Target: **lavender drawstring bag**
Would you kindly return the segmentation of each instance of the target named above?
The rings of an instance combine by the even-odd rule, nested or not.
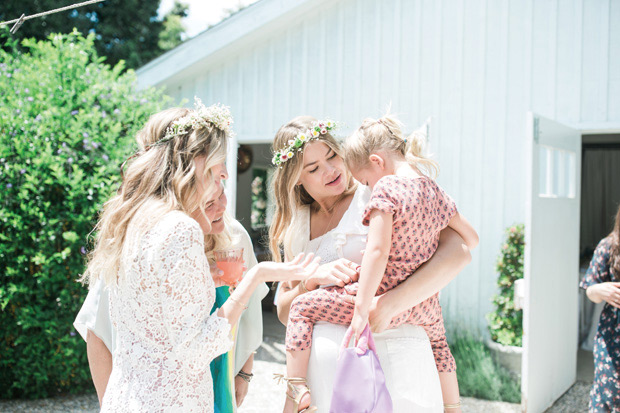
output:
[[[376,347],[368,324],[362,333],[356,346],[348,347],[354,331],[349,326],[342,344],[338,360],[330,409],[330,413],[392,413],[393,409],[392,401],[385,381],[385,377],[376,353]]]

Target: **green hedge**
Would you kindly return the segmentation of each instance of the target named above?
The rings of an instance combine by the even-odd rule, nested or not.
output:
[[[131,71],[124,72],[123,62],[110,69],[94,51],[92,35],[85,38],[75,31],[68,35],[51,35],[47,41],[24,40],[21,53],[4,38],[4,50],[0,50],[0,381],[0,398],[36,398],[82,391],[91,385],[84,342],[71,326],[86,294],[86,288],[76,281],[84,269],[84,255],[89,247],[87,240],[103,203],[119,186],[119,165],[134,149],[134,135],[150,115],[169,103],[159,90],[136,92],[136,75]]]
[[[466,332],[458,332],[450,335],[451,339],[449,345],[456,362],[459,387],[461,396],[490,400],[517,403],[521,402],[520,380],[499,364],[493,359],[490,351],[483,342],[481,337],[475,337]]]
[[[497,284],[499,293],[493,297],[494,311],[488,314],[489,330],[492,340],[503,345],[522,347],[523,325],[523,311],[515,309],[514,298],[514,282],[524,277],[524,224],[517,224],[506,229],[506,240],[502,247],[500,255],[496,264],[496,270],[498,274]]]

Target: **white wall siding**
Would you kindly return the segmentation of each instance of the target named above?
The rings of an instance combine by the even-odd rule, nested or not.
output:
[[[187,69],[170,75],[170,80],[162,83],[176,99],[200,96],[207,102],[223,101],[232,107],[239,142],[269,142],[280,126],[295,115],[329,116],[344,123],[343,135],[353,130],[365,116],[379,117],[390,102],[393,110],[411,131],[432,115],[430,148],[442,166],[439,181],[456,200],[462,212],[480,232],[481,243],[467,269],[446,290],[443,296],[446,320],[486,327],[485,314],[490,311],[496,276],[494,266],[506,225],[525,220],[525,171],[526,113],[530,110],[567,124],[620,123],[620,0],[317,0],[304,3],[305,11],[273,22]],[[263,0],[265,9],[278,0]]]

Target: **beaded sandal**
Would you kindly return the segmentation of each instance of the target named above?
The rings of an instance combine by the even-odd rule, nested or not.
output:
[[[282,380],[286,381],[288,390],[286,395],[294,404],[293,408],[296,412],[301,413],[316,413],[318,410],[316,406],[310,406],[300,411],[299,408],[299,404],[302,398],[306,394],[311,395],[305,378],[292,377],[288,378],[280,374],[274,374],[274,378],[279,384]],[[306,388],[301,390],[294,386],[294,384],[301,384]]]

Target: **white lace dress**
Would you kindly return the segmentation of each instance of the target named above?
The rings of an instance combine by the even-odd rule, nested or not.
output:
[[[213,412],[213,388],[209,365],[213,358],[231,349],[230,325],[226,319],[209,314],[215,299],[215,291],[204,249],[204,237],[198,223],[182,212],[175,211],[167,214],[147,232],[141,236],[127,236],[119,284],[110,287],[110,313],[116,336],[112,371],[102,404],[102,412]]]

